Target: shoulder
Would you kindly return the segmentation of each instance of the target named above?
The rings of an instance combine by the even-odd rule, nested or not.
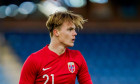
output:
[[[29,57],[25,60],[31,61],[35,63],[40,62],[41,61],[43,56],[44,56],[45,52],[45,47],[35,52],[28,56]]]
[[[81,55],[81,52],[78,50],[74,50],[68,49],[70,54],[79,55]]]
[[[25,62],[24,61],[24,66],[36,67],[40,66],[41,63],[43,58],[42,59],[44,49],[43,48],[41,49],[40,50],[29,55]]]
[[[79,50],[74,50],[68,49],[69,51],[70,56],[73,58],[79,58],[83,57],[83,56]]]
[[[41,49],[31,54],[34,58],[41,58],[45,55],[47,54],[47,46],[46,46]]]
[[[41,55],[45,53],[46,47],[43,47],[43,48],[33,53],[33,55]]]

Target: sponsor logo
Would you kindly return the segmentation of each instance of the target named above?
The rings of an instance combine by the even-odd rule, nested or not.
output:
[[[51,68],[51,67],[47,68],[44,68],[41,70],[45,71]]]
[[[72,73],[76,72],[75,71],[75,66],[74,62],[68,62],[68,70]]]

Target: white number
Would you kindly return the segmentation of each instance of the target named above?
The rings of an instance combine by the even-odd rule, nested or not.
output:
[[[45,84],[49,81],[49,77],[46,73],[45,75],[44,73],[43,78],[47,77],[46,81],[43,83]],[[52,84],[54,84],[54,74],[51,74],[52,78]]]
[[[54,74],[51,74],[52,78],[52,84],[54,84]]]
[[[47,79],[46,80],[44,83],[45,84],[48,82],[49,78],[50,77],[46,74],[44,74],[43,77],[44,79],[46,75]]]

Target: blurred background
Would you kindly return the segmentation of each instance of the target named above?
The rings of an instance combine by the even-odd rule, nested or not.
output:
[[[0,0],[0,84],[18,84],[21,68],[23,64],[26,59],[31,53],[35,52],[43,47],[50,42],[50,39],[48,31],[46,27],[46,22],[49,15],[57,11],[64,11],[69,10],[81,15],[86,19],[88,19],[88,23],[84,24],[84,29],[79,31],[76,39],[75,46],[70,49],[80,50],[87,62],[88,68],[91,75],[92,80],[94,84],[140,84],[140,10],[140,0]],[[75,84],[78,84],[77,80]]]

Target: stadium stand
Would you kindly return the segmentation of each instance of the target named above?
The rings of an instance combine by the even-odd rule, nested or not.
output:
[[[4,37],[2,33],[0,33],[0,84],[18,84],[19,79],[20,75],[21,67],[22,65],[18,60],[16,56],[11,48],[7,43],[7,42]]]
[[[9,83],[6,78],[4,74],[3,73],[3,68],[1,64],[0,67],[0,84],[9,84]]]
[[[87,62],[87,63],[92,80],[94,84],[140,84],[140,34],[78,34],[76,40],[75,45],[72,49],[80,50],[84,56]],[[45,34],[39,33],[5,33],[5,35],[6,39],[17,54],[19,57],[22,63],[23,63],[28,56],[32,53],[40,49],[49,43],[50,39],[49,34],[43,33]]]

